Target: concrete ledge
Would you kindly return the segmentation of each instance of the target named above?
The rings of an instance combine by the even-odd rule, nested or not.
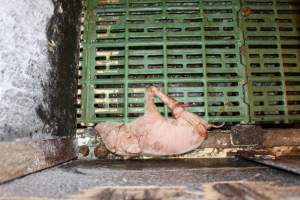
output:
[[[262,129],[258,129],[260,135],[259,143],[253,145],[249,142],[249,146],[264,148],[267,148],[281,146],[300,146],[300,128],[278,128]],[[239,145],[238,146],[237,142],[233,143],[232,136],[232,131],[220,131],[216,130],[209,133],[208,139],[202,144],[200,148],[228,148],[247,147],[246,142],[247,141],[243,141],[243,144]],[[244,134],[248,134],[241,131],[240,138],[243,138]],[[253,137],[258,134],[252,133],[254,134],[250,133]]]
[[[67,138],[63,139],[57,139],[37,140],[14,142],[4,143],[0,143],[0,183],[2,183],[13,179],[22,176],[44,169],[53,166],[70,160],[76,158],[75,140],[72,138]]]

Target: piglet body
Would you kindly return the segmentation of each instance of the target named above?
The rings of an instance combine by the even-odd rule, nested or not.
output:
[[[207,123],[200,117],[193,113],[186,111],[181,107],[175,106],[179,104],[176,101],[165,95],[155,87],[147,88],[146,95],[145,112],[144,116],[140,117],[128,124],[114,123],[106,122],[97,124],[96,129],[100,135],[107,149],[116,154],[130,157],[142,155],[155,156],[162,156],[182,154],[193,150],[200,146],[201,144],[207,136],[207,130],[212,126]],[[165,118],[159,113],[153,101],[153,97],[154,95],[158,96],[164,103],[166,103],[173,113],[173,118]]]
[[[138,139],[142,155],[161,156],[182,154],[195,149],[203,142],[204,138],[199,135],[195,129],[191,126],[187,124],[181,123],[174,119],[151,116],[152,115],[139,118],[131,123],[130,125],[134,131],[134,134]]]

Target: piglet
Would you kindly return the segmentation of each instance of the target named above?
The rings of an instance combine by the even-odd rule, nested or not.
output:
[[[162,156],[177,155],[189,152],[199,147],[208,136],[208,129],[213,128],[219,128],[224,125],[218,126],[208,124],[207,122],[197,115],[183,109],[188,105],[179,103],[161,92],[158,88],[152,86],[146,89],[146,93],[145,112],[143,116],[139,117],[130,123],[129,124],[105,122],[97,124],[95,128],[100,135],[107,149],[113,153],[119,155],[129,158],[142,155],[151,156]],[[172,110],[173,117],[169,118],[166,118],[161,115],[153,101],[154,96],[158,97]]]

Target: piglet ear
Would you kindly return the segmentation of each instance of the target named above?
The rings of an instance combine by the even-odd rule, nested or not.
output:
[[[142,152],[141,151],[140,147],[136,144],[133,144],[129,146],[126,150],[126,152],[134,154],[138,154]]]

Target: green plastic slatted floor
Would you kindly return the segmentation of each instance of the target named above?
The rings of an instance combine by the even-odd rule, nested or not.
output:
[[[278,122],[288,123],[298,121],[300,117],[300,68],[299,64],[300,54],[300,2],[294,1],[257,0],[253,1],[225,0],[166,0],[162,1],[152,0],[86,0],[84,13],[81,55],[78,112],[78,123],[84,126],[89,126],[101,121],[122,121],[127,122],[143,114],[144,100],[144,88],[150,85],[156,85],[163,88],[165,92],[179,101],[192,104],[188,109],[200,115],[210,122],[225,122],[249,124],[255,123]],[[170,111],[156,99],[160,111],[166,116],[170,115]]]

